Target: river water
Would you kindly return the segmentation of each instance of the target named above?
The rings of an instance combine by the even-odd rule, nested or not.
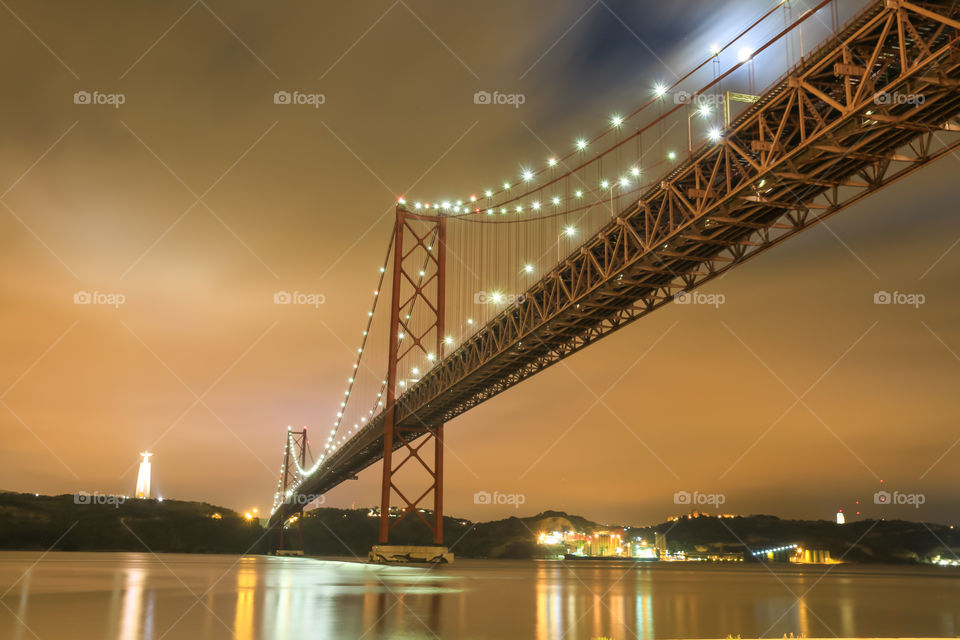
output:
[[[790,633],[809,637],[924,636],[960,636],[960,572],[936,567],[739,565],[672,563],[638,565],[602,562],[458,560],[452,565],[423,568],[372,566],[340,559],[285,558],[127,553],[63,553],[1,552],[0,565],[0,639],[172,639],[403,638],[510,639],[671,638],[780,637]]]

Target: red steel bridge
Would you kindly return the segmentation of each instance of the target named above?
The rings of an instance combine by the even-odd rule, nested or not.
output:
[[[500,185],[456,199],[429,201],[398,200],[394,228],[354,367],[329,434],[317,433],[323,452],[308,464],[306,431],[288,433],[271,523],[284,523],[318,497],[383,458],[379,542],[388,544],[392,527],[407,516],[423,520],[437,545],[442,543],[444,425],[458,415],[759,254],[957,149],[960,139],[960,2],[953,0],[824,1],[801,14],[782,1],[674,82],[654,86],[650,100],[629,114],[615,115],[599,135],[575,140],[569,153],[554,155]],[[804,51],[804,40],[821,44]]]

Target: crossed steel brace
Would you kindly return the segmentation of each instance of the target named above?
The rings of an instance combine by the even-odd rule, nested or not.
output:
[[[443,424],[419,425],[415,428],[403,427],[396,422],[396,394],[399,381],[397,371],[400,360],[413,351],[420,350],[425,355],[432,352],[441,360],[443,356],[446,269],[446,219],[441,216],[434,217],[414,214],[398,206],[396,212],[392,292],[389,331],[389,347],[383,446],[383,469],[379,537],[380,544],[388,544],[390,531],[412,512],[432,531],[434,544],[442,544],[443,534],[442,512],[443,496]],[[398,485],[397,474],[411,459],[415,459],[430,476],[430,483],[412,501]],[[401,309],[412,310],[416,309],[419,318],[427,318],[419,334],[412,330],[407,315],[401,316]],[[391,522],[390,504],[394,491],[403,503],[403,511]],[[433,493],[433,518],[429,520],[418,507]],[[432,463],[421,455],[421,450],[432,441],[434,448]],[[405,456],[394,466],[394,449]],[[435,340],[435,351],[428,347],[432,333]],[[401,340],[405,346],[401,352]]]

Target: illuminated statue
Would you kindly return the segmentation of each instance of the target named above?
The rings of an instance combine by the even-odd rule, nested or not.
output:
[[[142,460],[139,467],[136,489],[136,498],[150,498],[150,487],[151,465],[149,458],[152,454],[148,452],[141,452]]]

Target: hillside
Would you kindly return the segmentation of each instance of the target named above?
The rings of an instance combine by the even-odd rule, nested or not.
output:
[[[654,532],[666,533],[669,551],[693,554],[744,553],[749,561],[749,551],[791,544],[830,551],[832,556],[849,562],[917,563],[938,555],[953,557],[960,553],[960,531],[944,525],[901,521],[865,520],[839,525],[829,521],[786,520],[765,515],[725,518],[691,516],[645,528],[605,525],[559,511],[548,511],[532,516],[477,523],[450,517],[444,518],[444,539],[457,556],[477,558],[516,558],[555,557],[558,549],[536,544],[540,532],[563,531],[590,533],[624,528],[627,538],[654,538]],[[113,502],[100,495],[101,503],[88,504],[69,495],[51,496],[0,492],[0,549],[34,550],[139,551],[198,553],[266,553],[271,541],[258,521],[247,521],[232,510],[204,503],[169,500],[126,500]],[[364,557],[377,540],[379,520],[364,509],[320,508],[306,513],[303,522],[303,545],[306,555]],[[416,516],[409,516],[391,531],[392,544],[424,544],[426,529]],[[286,531],[287,543],[299,540],[296,524]]]
[[[109,496],[82,497],[78,500],[72,495],[48,496],[7,492],[0,492],[0,549],[19,550],[147,551],[173,553],[237,553],[265,551],[266,547],[260,539],[263,531],[256,522],[248,522],[234,511],[204,503],[169,500],[116,500]]]

